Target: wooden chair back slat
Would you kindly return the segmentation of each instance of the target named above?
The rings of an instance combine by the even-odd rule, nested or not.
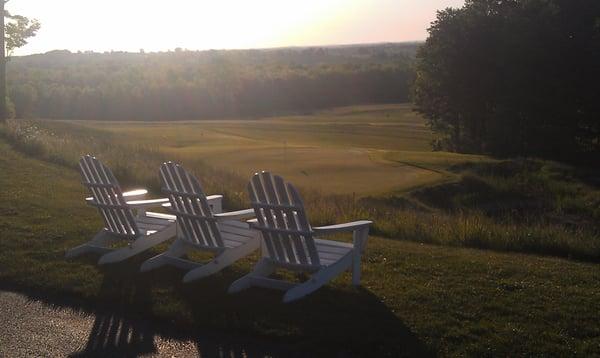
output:
[[[102,164],[98,159],[90,155],[84,155],[79,162],[79,166],[84,185],[88,188],[93,198],[92,206],[96,206],[102,217],[105,225],[105,229],[115,235],[131,238],[140,236],[140,231],[135,221],[133,213],[123,197],[121,189],[117,180],[110,169]]]
[[[265,230],[264,228],[272,228],[276,227],[273,217],[266,209],[255,204],[257,203],[268,202],[260,176],[255,175],[252,179],[248,187],[250,196],[255,212],[256,217],[262,229],[261,231],[270,257],[279,260],[286,262],[281,244],[276,232]]]
[[[258,223],[257,229],[261,231],[267,251],[270,258],[281,263],[303,265],[316,266],[320,264],[310,225],[307,219],[303,203],[297,191],[291,183],[285,183],[281,177],[267,172],[262,172],[254,175],[248,186],[249,193]]]
[[[100,189],[99,191],[105,194],[101,197],[104,201],[107,209],[105,210],[111,215],[118,226],[117,231],[122,234],[127,235],[133,235],[137,236],[139,232],[132,212],[125,202],[119,185],[111,170],[106,167],[99,161],[89,157],[85,160],[90,164],[92,175],[96,177]]]
[[[299,224],[297,214],[298,208],[291,203],[296,201],[291,200],[285,184],[283,180],[280,176],[274,176],[275,185],[279,194],[280,192],[279,202],[289,207],[281,208],[289,219],[288,224],[289,229],[299,231],[304,231],[311,232],[307,222],[307,227],[301,228]],[[302,239],[300,239],[299,235],[291,235],[289,236],[293,243],[298,259],[303,264],[308,264],[309,262],[306,254],[307,248]],[[299,211],[303,212],[303,209]]]
[[[168,195],[171,205],[171,209],[177,217],[177,222],[183,236],[182,238],[196,244],[209,247],[220,248],[224,247],[220,231],[199,181],[182,167],[176,163],[168,162],[162,164],[160,170],[160,174],[163,192]]]
[[[297,263],[297,258],[293,248],[292,247],[292,237],[297,236],[293,229],[286,232],[279,232],[280,241],[285,251],[288,262]],[[275,191],[275,185],[273,176],[269,176],[268,180],[264,180],[263,184],[265,188],[268,202],[280,204],[283,202],[280,199],[281,193],[277,194]],[[286,229],[291,225],[288,224],[295,221],[293,220],[286,220],[289,218],[281,205],[279,208],[271,209],[277,228]],[[287,194],[282,195],[287,197]]]
[[[298,210],[294,212],[296,219],[299,224],[299,229],[302,231],[311,231],[307,216],[304,210]],[[314,241],[311,236],[310,240],[305,240],[306,248],[311,259],[313,261],[319,262],[319,258],[316,247]],[[303,206],[302,200],[299,193],[295,187],[289,182],[287,185],[288,192],[293,202],[298,203]]]
[[[176,166],[168,165],[167,170],[171,183],[175,192],[171,193],[170,197],[174,198],[179,205],[180,210],[178,212],[179,214],[183,213],[188,214],[182,220],[189,229],[190,234],[191,234],[189,238],[195,241],[199,244],[207,246],[211,244],[210,235],[207,231],[207,229],[193,219],[198,215],[198,212],[196,202],[197,195],[179,195],[179,193],[193,194],[194,193],[184,185],[185,175],[181,176]]]

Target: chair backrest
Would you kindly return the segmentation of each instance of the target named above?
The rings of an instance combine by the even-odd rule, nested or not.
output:
[[[220,231],[205,194],[198,180],[177,163],[168,162],[162,164],[160,168],[160,176],[162,184],[162,191],[167,194],[171,205],[171,209],[177,217],[177,222],[183,236],[181,238],[200,245],[209,247],[220,248],[224,247]]]
[[[285,183],[282,177],[266,172],[262,172],[254,175],[247,187],[259,226],[254,227],[261,232],[268,254],[271,259],[284,264],[311,266],[319,266],[319,260],[311,228],[306,215],[303,203],[297,190],[291,183]]]
[[[83,180],[83,184],[87,187],[92,195],[93,200],[90,204],[97,207],[104,221],[105,229],[115,235],[130,238],[134,238],[139,236],[140,232],[134,218],[131,208],[127,205],[118,182],[110,169],[102,164],[98,159],[90,155],[84,155],[79,162],[80,171]]]

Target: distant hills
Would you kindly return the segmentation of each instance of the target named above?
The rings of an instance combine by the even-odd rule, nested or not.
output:
[[[409,88],[414,78],[412,66],[419,43],[383,43],[385,44],[344,45],[313,47],[292,47],[267,49],[186,51],[182,49],[165,52],[106,52],[102,53],[88,52],[72,53],[66,50],[56,50],[43,54],[15,57],[8,63],[8,77],[10,97],[16,117],[71,118],[82,119],[137,120],[199,119],[238,116],[256,116],[287,112],[308,111],[328,107],[354,104],[403,102],[409,100]]]

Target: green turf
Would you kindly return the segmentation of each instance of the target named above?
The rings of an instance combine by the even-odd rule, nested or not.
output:
[[[600,186],[594,179],[600,177],[597,169],[574,168],[557,163],[532,159],[497,160],[485,156],[427,151],[428,141],[432,138],[423,120],[405,105],[344,107],[302,116],[184,122],[163,122],[9,121],[8,126],[0,126],[0,133],[20,152],[74,169],[81,154],[92,153],[111,167],[122,184],[148,187],[158,193],[160,189],[156,170],[164,160],[178,161],[198,176],[207,192],[225,194],[227,205],[232,209],[247,208],[246,183],[255,171],[266,169],[282,175],[300,187],[313,224],[320,225],[366,218],[374,221],[372,232],[388,238],[446,245],[543,254],[598,262],[600,258]]]
[[[240,334],[250,337],[260,337],[325,356],[349,354],[367,356],[425,355],[429,354],[490,356],[575,355],[588,356],[600,354],[600,272],[597,264],[560,259],[413,243],[371,237],[363,261],[363,287],[351,288],[349,275],[345,274],[323,289],[296,303],[285,305],[280,302],[282,295],[277,291],[254,289],[235,295],[225,294],[228,285],[249,270],[255,258],[244,260],[212,278],[186,285],[180,283],[182,272],[174,269],[161,269],[149,274],[137,274],[140,262],[154,253],[149,253],[123,263],[101,269],[95,265],[96,255],[68,261],[63,258],[65,250],[89,239],[101,224],[97,213],[83,204],[84,191],[75,170],[64,166],[37,160],[14,151],[0,139],[0,283],[42,293],[80,298],[98,307],[126,310],[131,315],[150,316],[229,335]]]
[[[166,156],[187,163],[200,159],[214,167],[234,172],[241,177],[248,178],[258,170],[268,170],[279,173],[299,185],[338,194],[380,194],[392,190],[404,190],[427,184],[441,182],[448,178],[446,174],[430,170],[427,166],[412,165],[412,158],[431,154],[430,143],[433,137],[422,118],[412,110],[409,104],[396,105],[348,107],[320,112],[311,115],[249,119],[222,120],[187,122],[113,122],[81,121],[76,123],[90,128],[105,130],[128,142],[143,145],[151,145]],[[458,162],[470,161],[472,157],[445,152],[445,157]],[[404,162],[386,159],[391,152],[396,158],[409,154]]]

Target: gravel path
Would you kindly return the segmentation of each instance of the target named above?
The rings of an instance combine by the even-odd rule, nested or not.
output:
[[[250,351],[236,344],[216,344],[207,340],[185,340],[170,338],[152,328],[151,322],[128,320],[114,314],[90,314],[79,312],[71,308],[57,307],[31,299],[22,294],[0,291],[0,358],[35,357],[126,357],[149,356],[172,357],[253,357],[269,355],[255,349]]]

